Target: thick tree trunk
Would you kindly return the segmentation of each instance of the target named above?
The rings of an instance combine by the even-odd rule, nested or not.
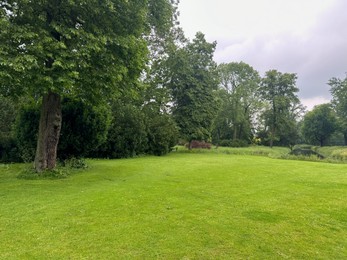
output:
[[[59,95],[51,92],[44,95],[43,98],[42,106],[39,125],[39,132],[34,166],[37,172],[41,172],[47,169],[52,169],[56,167],[57,152],[57,148],[59,140],[62,119],[61,106],[61,100]]]

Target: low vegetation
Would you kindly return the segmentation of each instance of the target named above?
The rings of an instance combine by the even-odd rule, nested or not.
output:
[[[83,171],[79,170],[65,179],[52,179],[24,180],[16,177],[25,165],[21,164],[0,165],[0,230],[1,236],[0,259],[44,259],[57,257],[75,259],[128,259],[228,259],[252,258],[263,259],[285,258],[298,259],[343,259],[347,254],[347,213],[346,208],[347,178],[345,165],[275,159],[264,156],[249,156],[257,150],[249,148],[240,149],[220,148],[201,151],[188,151],[181,148],[163,158],[150,156],[132,159],[106,160],[87,160],[89,167]],[[283,148],[268,149],[260,146],[258,151],[274,156],[289,151]]]

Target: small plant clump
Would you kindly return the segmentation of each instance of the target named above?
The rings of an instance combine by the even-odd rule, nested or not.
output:
[[[69,171],[65,168],[61,167],[57,167],[51,170],[45,170],[41,172],[37,172],[33,167],[26,167],[21,171],[17,177],[19,179],[33,180],[40,179],[61,179],[65,178],[69,175]]]
[[[186,144],[185,146],[188,148],[193,149],[211,149],[212,146],[211,143],[206,142],[204,141],[200,141],[195,140],[191,141],[192,142]]]
[[[72,157],[72,158],[65,160],[62,162],[55,168],[51,170],[45,170],[41,172],[37,172],[33,167],[26,167],[21,171],[17,177],[17,178],[22,179],[32,180],[39,179],[59,179],[66,178],[70,175],[71,175],[74,170],[83,170],[88,168],[88,166],[85,159],[83,158],[78,158]]]

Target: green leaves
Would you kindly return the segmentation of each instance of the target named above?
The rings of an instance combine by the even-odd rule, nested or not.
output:
[[[274,140],[279,139],[281,132],[286,132],[288,126],[293,125],[295,128],[295,124],[291,124],[290,120],[296,120],[292,116],[293,111],[294,107],[298,107],[297,104],[300,103],[296,93],[300,90],[296,86],[296,81],[297,77],[296,74],[284,73],[284,74],[275,70],[269,70],[266,74],[261,83],[260,93],[263,99],[267,101],[269,105],[269,109],[263,113],[264,120],[266,125],[269,129],[268,134],[270,138],[270,146],[272,146]]]
[[[36,93],[44,93],[51,89],[64,96],[78,96],[89,99],[99,99],[116,94],[120,91],[125,91],[132,83],[137,81],[146,63],[147,47],[143,36],[150,31],[145,28],[164,25],[167,30],[172,24],[172,16],[173,8],[167,0],[145,1],[136,0],[70,1],[32,1],[20,0],[18,1],[3,1],[1,11],[0,24],[2,29],[0,33],[0,67],[2,74],[0,81],[0,88],[13,89],[19,89],[19,92]]]
[[[314,144],[318,143],[322,146],[324,145],[326,140],[336,131],[337,127],[337,119],[335,114],[330,105],[331,104],[323,104],[321,105],[315,106],[313,110],[307,113],[304,118],[303,125],[303,133],[307,141]]]
[[[212,123],[217,111],[217,105],[214,92],[218,85],[216,70],[216,65],[213,60],[213,55],[216,44],[207,42],[202,33],[198,33],[193,41],[188,43],[183,47],[176,50],[170,56],[168,60],[169,70],[168,86],[172,91],[173,100],[174,104],[173,113],[175,119],[180,128],[181,136],[189,141],[194,140],[209,140],[211,136]]]

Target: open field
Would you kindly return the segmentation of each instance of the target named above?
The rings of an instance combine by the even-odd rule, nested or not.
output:
[[[272,159],[267,157],[218,153],[185,153],[175,152],[167,156],[119,160],[90,160],[88,169],[74,174],[65,179],[24,180],[15,178],[23,165],[0,165],[0,259],[193,259],[242,259],[246,258],[269,259],[287,258],[306,259],[345,259],[347,255],[347,165]]]

